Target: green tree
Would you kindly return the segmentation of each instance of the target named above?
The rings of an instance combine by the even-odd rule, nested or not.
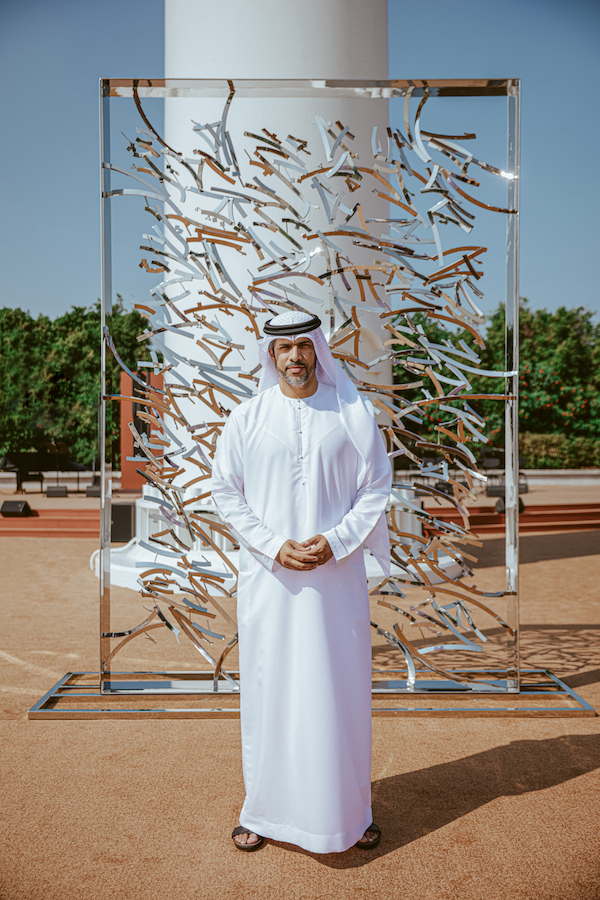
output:
[[[531,310],[526,298],[522,298],[520,312],[520,395],[519,406],[520,428],[525,432],[537,434],[564,434],[568,437],[600,437],[600,325],[592,323],[593,314],[582,307],[570,309],[562,307],[552,313],[545,309]],[[482,355],[482,365],[486,368],[504,368],[504,307],[500,305],[490,318],[486,338],[486,348]],[[490,408],[489,403],[485,408],[491,428],[501,428],[502,411]]]
[[[48,389],[44,376],[46,360],[52,349],[52,321],[46,316],[41,315],[35,320],[28,313],[18,309],[0,309],[0,375],[2,388],[0,392],[0,454],[13,450],[37,449],[45,439],[44,425],[46,418]]]
[[[591,464],[596,452],[592,444],[600,439],[600,325],[593,323],[593,314],[582,307],[571,309],[563,307],[552,313],[544,309],[532,310],[527,299],[522,297],[520,308],[520,394],[519,409],[520,429],[523,435],[562,435],[565,449],[558,452],[553,443],[555,463],[560,466],[559,455],[562,460],[582,460],[577,464]],[[422,328],[431,341],[439,344],[445,339],[456,343],[459,337],[480,356],[482,369],[501,370],[505,367],[504,332],[505,310],[502,304],[488,317],[484,349],[477,346],[472,336],[466,331],[459,333],[454,328],[442,329],[437,321],[418,313],[413,316],[413,323]],[[486,434],[496,448],[504,448],[504,403],[497,400],[471,401],[472,408],[486,419]],[[469,375],[473,393],[503,393],[504,381],[482,376]],[[437,441],[435,425],[448,418],[448,414],[442,416],[433,405],[428,409],[421,432],[426,439]],[[550,458],[539,440],[531,445],[538,448],[534,455],[539,459]],[[409,381],[403,368],[396,367],[396,379],[401,382]],[[407,399],[422,399],[421,390],[406,392]],[[523,440],[524,447],[529,447],[530,442]]]
[[[0,398],[0,455],[8,451],[39,449],[49,443],[65,443],[69,448],[73,459],[83,464],[91,465],[97,453],[97,419],[100,396],[100,301],[89,308],[73,306],[70,311],[52,321],[46,316],[40,315],[35,319],[21,309],[0,309],[0,372],[3,388]],[[136,312],[125,312],[123,299],[119,296],[107,323],[119,353],[126,365],[135,370],[140,347],[135,337],[144,329],[145,319]],[[107,352],[107,371],[111,393],[119,393],[119,367],[111,354]],[[114,445],[118,449],[119,415],[113,415],[110,427]]]

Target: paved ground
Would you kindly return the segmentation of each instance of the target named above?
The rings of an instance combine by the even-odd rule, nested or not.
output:
[[[0,504],[6,500],[26,500],[31,508],[39,510],[64,509],[100,509],[100,498],[88,497],[83,493],[70,492],[66,498],[62,497],[55,498],[49,497],[37,490],[26,491],[22,494],[16,494],[11,488],[4,486],[0,488]],[[131,502],[142,494],[117,493],[114,498],[116,502]]]
[[[548,505],[563,505],[600,502],[600,484],[591,486],[573,485],[533,485],[526,494],[520,494],[525,506]],[[488,497],[483,493],[478,494],[476,501],[468,503],[469,507],[494,506],[497,501],[497,497]],[[450,507],[452,504],[448,501],[440,499],[441,505]],[[432,506],[432,501],[427,499],[426,506]]]
[[[550,719],[374,719],[373,790],[375,817],[385,834],[376,852],[317,856],[287,845],[270,843],[254,855],[237,852],[228,838],[243,798],[239,730],[237,721],[30,722],[26,709],[68,669],[97,669],[98,583],[86,565],[95,541],[5,538],[0,543],[2,630],[0,634],[0,731],[3,749],[0,776],[0,899],[5,900],[255,900],[328,900],[332,898],[388,898],[407,900],[600,900],[600,718]],[[522,632],[524,665],[548,665],[600,710],[600,531],[578,534],[525,536],[522,543]],[[130,653],[138,667],[192,666],[193,656],[182,666],[175,642],[142,642]],[[483,586],[502,577],[501,545],[495,537],[485,542],[477,578]],[[124,590],[114,598],[119,609],[133,612],[140,600]]]
[[[600,502],[600,485],[587,486],[541,485],[532,487],[528,493],[521,496],[526,505],[562,505]],[[79,494],[72,492],[65,498],[49,498],[34,485],[30,491],[17,495],[11,487],[0,486],[0,504],[5,500],[26,499],[32,509],[58,509],[73,508],[90,509],[99,508],[99,498],[87,498],[84,493]],[[132,502],[142,494],[126,492],[115,492],[114,502]],[[482,494],[475,502],[474,506],[494,506],[496,498],[489,498]],[[449,502],[441,499],[442,505],[452,506]]]

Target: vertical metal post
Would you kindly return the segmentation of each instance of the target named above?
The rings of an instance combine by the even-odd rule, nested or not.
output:
[[[106,318],[112,311],[111,211],[110,204],[110,103],[108,79],[100,79],[100,175],[101,197],[101,380],[99,450],[101,495],[100,500],[100,552],[99,556],[100,598],[100,691],[104,691],[104,683],[110,674],[107,668],[106,660],[110,652],[110,639],[102,636],[110,632],[110,562],[111,528],[112,462],[108,444],[112,439],[112,428],[107,428],[107,411],[106,342],[104,336]]]
[[[507,624],[512,628],[512,634],[508,639],[508,690],[517,692],[520,687],[518,578],[519,574],[519,520],[518,503],[519,457],[518,432],[519,348],[519,197],[520,175],[520,81],[516,79],[509,83],[507,100],[508,122],[508,147],[507,170],[513,177],[508,180],[507,207],[515,212],[507,214],[507,268],[506,291],[505,346],[505,371],[516,373],[506,377],[505,390],[507,397],[505,407],[505,550],[507,606]]]

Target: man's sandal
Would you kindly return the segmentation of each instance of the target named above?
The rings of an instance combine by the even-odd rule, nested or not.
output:
[[[233,830],[231,837],[237,849],[246,852],[251,852],[260,848],[264,842],[265,838],[257,834],[258,840],[254,843],[248,843],[242,844],[234,840],[236,836],[242,834],[249,834],[256,833],[240,825]]]
[[[374,822],[367,828],[365,833],[370,831],[376,833],[376,837],[368,841],[362,842],[357,842],[355,845],[358,849],[369,850],[375,847],[379,844],[381,837],[381,831],[379,827]]]

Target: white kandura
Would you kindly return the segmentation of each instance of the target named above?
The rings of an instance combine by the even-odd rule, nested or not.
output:
[[[315,394],[303,400],[285,396],[277,383],[262,387],[258,395],[232,410],[218,443],[212,473],[212,495],[217,511],[241,544],[238,601],[240,655],[242,749],[246,798],[240,817],[240,824],[260,835],[318,853],[343,852],[359,840],[371,824],[371,652],[370,621],[363,544],[370,544],[381,564],[389,571],[389,541],[383,546],[382,518],[391,489],[391,467],[371,409],[360,397],[341,397],[334,378],[321,380]],[[301,541],[322,533],[328,540],[335,557],[315,569],[302,572],[283,568],[274,560],[286,539]],[[360,420],[363,432],[358,438],[347,427]],[[308,335],[318,347],[321,330]],[[326,376],[322,365],[316,375]]]

